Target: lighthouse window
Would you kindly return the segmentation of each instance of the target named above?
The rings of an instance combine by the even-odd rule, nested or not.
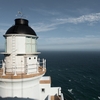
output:
[[[26,37],[26,53],[32,53],[36,51],[36,39],[32,37]]]

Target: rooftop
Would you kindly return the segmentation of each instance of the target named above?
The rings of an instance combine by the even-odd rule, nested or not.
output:
[[[35,32],[28,24],[28,20],[26,19],[18,18],[20,19],[15,19],[15,25],[11,26],[6,32],[6,34],[24,34],[33,35],[37,36]]]

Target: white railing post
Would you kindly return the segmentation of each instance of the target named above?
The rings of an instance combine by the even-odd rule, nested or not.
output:
[[[28,65],[26,65],[27,67],[26,66],[26,71],[27,75],[29,75],[28,70]]]
[[[45,69],[46,67],[46,58],[45,60]]]
[[[3,67],[3,76],[5,76],[5,67]]]
[[[44,70],[44,57],[42,60],[43,68]]]
[[[43,68],[44,66],[44,59],[42,60],[43,62]]]
[[[3,76],[5,76],[5,63],[2,59],[2,63],[3,71]]]
[[[64,100],[64,97],[62,93],[61,94],[61,100]]]
[[[15,71],[14,76],[17,76],[16,70],[16,66],[15,68]]]
[[[39,69],[38,70],[39,66],[39,62],[36,63],[36,69],[38,74],[40,72],[38,71]]]
[[[48,100],[51,100],[51,96],[49,94],[48,96]]]
[[[59,86],[58,91],[58,96],[61,95],[61,88]]]
[[[39,66],[40,64],[40,58],[38,58]]]

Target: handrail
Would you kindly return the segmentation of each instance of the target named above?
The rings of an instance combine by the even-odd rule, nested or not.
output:
[[[25,70],[27,74],[29,74],[28,71],[33,69],[36,69],[36,72],[39,73],[38,70],[39,66],[43,67],[43,72],[45,67],[46,69],[46,60],[44,59],[40,60],[42,59],[38,59],[36,64],[27,64],[25,65],[23,64],[24,67],[20,67],[22,66],[22,64],[17,66],[17,65],[14,67],[10,68],[4,67],[6,66],[5,61],[4,63],[2,59],[1,62],[2,60],[2,65],[1,63],[3,71],[3,75],[6,75],[6,70],[8,69],[12,70],[13,73],[14,71],[14,75],[17,76],[17,69],[22,69],[23,70],[24,68],[24,72]],[[35,68],[34,67],[32,68],[28,68],[28,66],[35,66]]]

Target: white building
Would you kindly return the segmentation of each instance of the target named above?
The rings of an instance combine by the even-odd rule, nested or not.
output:
[[[65,100],[63,99],[63,95],[61,92],[61,88],[59,87],[51,87],[51,80],[50,76],[42,76],[45,74],[46,70],[46,60],[44,59],[39,59],[38,56],[39,52],[37,52],[37,44],[36,42],[38,37],[37,36],[35,32],[28,24],[28,20],[19,18],[21,19],[15,19],[15,25],[9,28],[4,36],[5,38],[5,52],[1,53],[5,55],[4,61],[3,59],[2,61],[2,68],[0,68],[0,97],[3,98],[8,98],[8,97],[12,98],[16,97],[19,98],[23,98],[27,99],[28,98],[34,100]]]

